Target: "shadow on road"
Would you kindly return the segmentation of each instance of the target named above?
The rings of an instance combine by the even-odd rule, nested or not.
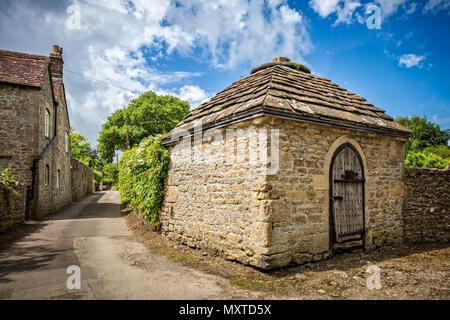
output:
[[[51,239],[39,237],[39,233],[44,232],[45,228],[50,226],[53,221],[85,219],[98,218],[120,218],[120,204],[107,202],[108,201],[100,202],[102,198],[106,197],[108,193],[102,192],[96,192],[67,207],[62,209],[51,215],[35,221],[28,221],[12,230],[5,233],[0,233],[0,283],[7,283],[13,281],[8,275],[12,273],[36,270],[54,263],[58,256],[62,256],[69,250],[55,247],[55,242]]]
[[[48,221],[54,220],[55,221],[59,220],[80,219],[105,218],[117,218],[121,217],[120,212],[120,204],[109,202],[100,202],[101,199],[107,196],[107,192],[96,192],[83,199],[87,199],[89,197],[90,201],[87,203],[78,202],[70,207],[65,208],[59,211],[51,216],[44,219]],[[84,206],[79,210],[77,210],[76,215],[70,212],[71,208],[75,205]]]
[[[11,273],[16,272],[32,271],[44,267],[57,256],[68,250],[57,250],[48,245],[39,245],[23,248],[16,248],[6,251],[4,250],[0,252],[0,283],[5,283],[13,281],[7,276]],[[12,260],[7,258],[11,255],[15,256]]]

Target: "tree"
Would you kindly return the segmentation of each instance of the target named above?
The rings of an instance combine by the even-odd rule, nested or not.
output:
[[[441,157],[441,158],[450,160],[450,147],[446,145],[440,145],[438,146],[428,147],[423,150],[424,153],[432,153]]]
[[[81,134],[75,132],[75,127],[70,127],[70,145],[71,155],[74,159],[79,161],[91,168],[96,169],[101,171],[102,163],[100,162],[99,158],[95,149],[91,149],[90,143],[86,137]]]
[[[132,100],[127,107],[118,110],[111,115],[102,127],[98,141],[98,149],[101,159],[108,163],[113,161],[114,155],[116,150],[126,151],[126,134],[128,129],[129,143],[130,147],[136,146],[145,138],[149,136],[154,136],[158,134],[164,134],[174,128],[184,117],[188,113],[190,108],[188,103],[170,95],[160,96],[150,91]]]
[[[421,151],[428,147],[432,147],[442,145],[447,145],[450,138],[450,129],[445,130],[441,130],[440,126],[432,122],[427,121],[426,117],[421,117],[414,114],[411,118],[407,117],[397,117],[396,122],[412,130],[412,135],[410,139],[406,145],[406,149],[407,153],[410,151]]]
[[[104,184],[108,185],[112,185],[116,183],[118,180],[118,176],[119,172],[118,169],[118,165],[114,163],[107,163],[103,168],[103,180]]]
[[[412,130],[412,135],[406,145],[406,153],[405,166],[408,167],[431,168],[437,168],[442,169],[449,165],[450,165],[450,147],[447,145],[450,138],[450,129],[445,130],[441,130],[440,126],[434,123],[427,121],[426,117],[421,117],[414,114],[411,118],[407,117],[398,117],[395,121]]]
[[[90,143],[87,138],[80,134],[75,132],[75,127],[70,127],[70,149],[72,158],[81,162],[89,166],[90,161],[92,158],[90,152],[91,148],[90,147]]]

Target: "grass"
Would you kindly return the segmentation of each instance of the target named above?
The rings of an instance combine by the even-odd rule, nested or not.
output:
[[[232,285],[244,290],[257,291],[272,294],[278,296],[276,297],[289,295],[293,293],[301,293],[305,289],[301,281],[295,280],[265,280],[257,281],[249,279],[240,279],[232,281]]]

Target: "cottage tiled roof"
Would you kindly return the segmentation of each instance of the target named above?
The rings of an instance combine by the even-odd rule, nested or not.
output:
[[[42,87],[47,69],[50,62],[50,58],[46,56],[31,54],[17,52],[4,50],[0,50],[0,82],[36,87]]]
[[[254,69],[250,75],[237,81],[221,92],[189,113],[164,139],[168,139],[175,130],[191,130],[200,122],[204,128],[249,112],[258,110],[270,112],[282,115],[292,115],[300,119],[323,122],[331,122],[338,125],[343,124],[375,129],[375,131],[388,132],[404,135],[408,135],[410,130],[398,124],[380,108],[374,106],[365,99],[350,92],[327,79],[311,74],[307,67],[289,62],[278,61],[262,65]]]

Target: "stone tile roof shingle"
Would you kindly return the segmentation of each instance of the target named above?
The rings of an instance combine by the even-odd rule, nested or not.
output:
[[[380,108],[376,107],[364,99],[344,89],[327,79],[311,74],[307,68],[297,64],[282,62],[265,64],[252,70],[251,75],[237,81],[221,92],[189,113],[164,139],[168,139],[175,130],[192,130],[197,123],[201,123],[203,127],[213,125],[220,121],[230,119],[235,116],[255,110],[270,110],[289,115],[296,115],[306,119],[317,119],[339,123],[351,124],[360,127],[374,128],[384,132],[390,132],[405,135],[409,134],[410,130],[398,124]]]

